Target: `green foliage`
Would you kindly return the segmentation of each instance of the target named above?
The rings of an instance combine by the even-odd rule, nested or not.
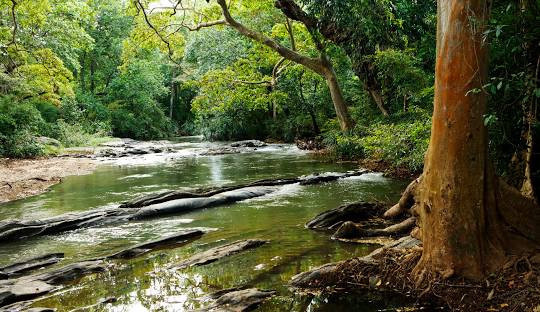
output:
[[[393,166],[405,168],[413,172],[421,171],[423,166],[424,156],[428,146],[431,127],[429,113],[419,109],[407,113],[403,113],[399,116],[395,116],[390,120],[373,124],[368,127],[364,127],[358,126],[353,133],[344,134],[337,130],[337,125],[331,123],[326,126],[327,130],[324,134],[323,143],[329,147],[331,153],[336,157],[342,159],[357,159],[368,158],[382,160]]]
[[[432,100],[430,97],[427,102],[422,95],[423,90],[433,85],[433,75],[425,72],[418,66],[418,60],[411,55],[412,51],[405,52],[399,50],[389,49],[382,51],[377,51],[373,57],[373,63],[377,70],[377,76],[381,86],[383,95],[387,100],[387,105],[393,111],[406,110],[408,106],[415,105],[419,105],[426,108],[432,104]]]
[[[0,98],[0,155],[8,157],[24,158],[38,156],[43,154],[43,148],[36,142],[34,134],[38,131],[39,124],[44,122],[35,106],[29,103],[15,103],[13,96],[4,96]]]
[[[163,138],[169,135],[172,129],[172,125],[157,102],[158,98],[167,94],[168,90],[164,85],[164,77],[161,71],[160,64],[151,59],[157,55],[150,53],[147,58],[142,58],[136,59],[126,65],[123,71],[111,82],[110,91],[110,96],[112,101],[108,106],[111,116],[111,120],[113,135],[121,137],[128,137],[138,139],[144,139]]]

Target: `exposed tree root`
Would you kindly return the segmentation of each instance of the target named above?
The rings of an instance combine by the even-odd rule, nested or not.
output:
[[[420,284],[413,271],[421,256],[422,248],[415,247],[406,249],[392,248],[381,248],[368,257],[352,259],[333,264],[329,264],[304,274],[303,279],[299,276],[293,277],[292,285],[308,292],[317,292],[326,291],[337,288],[355,292],[369,290],[390,291],[418,298],[418,304],[423,305],[436,305],[455,311],[531,311],[540,305],[540,254],[510,259],[501,270],[495,272],[482,281],[473,282],[462,278],[452,277],[445,279],[441,276],[425,274]]]
[[[331,238],[337,239],[342,238],[350,239],[351,238],[385,236],[400,236],[409,232],[413,229],[416,223],[416,217],[410,217],[405,220],[399,223],[391,225],[381,229],[375,229],[365,228],[360,224],[356,224],[349,221],[342,224]]]

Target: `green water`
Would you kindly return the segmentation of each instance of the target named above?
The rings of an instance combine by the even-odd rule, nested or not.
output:
[[[88,276],[38,301],[34,306],[52,307],[65,311],[96,304],[101,298],[116,297],[116,302],[95,306],[85,311],[189,311],[208,306],[207,294],[221,289],[245,285],[278,291],[278,296],[260,306],[257,311],[373,311],[396,304],[355,295],[336,298],[306,297],[292,294],[285,286],[293,275],[323,264],[369,253],[376,246],[340,243],[330,240],[328,234],[304,229],[304,223],[320,212],[351,202],[361,200],[395,201],[407,182],[386,179],[377,173],[362,176],[314,186],[287,185],[275,194],[230,205],[148,220],[86,229],[11,243],[0,247],[0,265],[51,252],[65,252],[66,258],[61,265],[98,256],[102,256],[131,245],[171,234],[187,228],[199,228],[210,231],[200,239],[181,247],[157,251],[129,261],[111,261],[109,270],[105,273]],[[198,152],[214,145],[190,140],[177,145],[178,156],[155,165],[126,161],[121,164],[103,164],[91,175],[69,177],[45,194],[0,206],[0,219],[14,218],[29,219],[51,216],[73,211],[81,211],[117,205],[121,201],[153,191],[233,184],[273,177],[293,177],[316,172],[341,172],[355,168],[355,164],[335,164],[321,161],[290,146],[264,148],[251,153],[216,156],[197,156]],[[208,265],[177,271],[165,268],[195,253],[224,243],[247,238],[268,239],[270,243],[260,248],[229,257]]]

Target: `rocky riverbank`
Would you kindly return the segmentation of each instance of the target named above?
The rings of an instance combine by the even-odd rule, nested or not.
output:
[[[0,158],[0,204],[3,203],[36,195],[46,192],[50,187],[61,182],[63,178],[68,176],[90,174],[100,163],[117,165],[130,164],[153,164],[187,156],[202,156],[250,152],[266,146],[268,144],[256,140],[242,141],[225,144],[221,147],[210,149],[206,148],[194,149],[187,148],[181,143],[166,140],[156,141],[138,141],[130,139],[117,139],[111,142],[103,143],[96,147],[82,147],[65,149],[61,155],[32,159],[12,159]]]

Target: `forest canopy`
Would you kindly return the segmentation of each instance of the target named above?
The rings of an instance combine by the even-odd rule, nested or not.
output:
[[[1,0],[0,8],[0,154],[9,157],[31,157],[56,152],[45,138],[57,139],[62,147],[96,143],[109,136],[149,140],[189,134],[201,134],[212,140],[263,139],[290,142],[312,138],[318,147],[325,147],[336,158],[352,159],[371,158],[413,171],[421,170],[430,135],[434,87],[436,4],[434,0],[293,1],[289,0],[239,1],[192,1],[20,0]],[[481,89],[469,91],[488,93],[488,111],[483,118],[490,132],[489,148],[499,173],[519,181],[520,163],[528,139],[523,135],[530,126],[535,134],[539,124],[526,118],[540,96],[538,85],[538,56],[540,24],[537,1],[530,1],[521,6],[509,1],[495,1],[483,39],[491,44],[488,82]]]

